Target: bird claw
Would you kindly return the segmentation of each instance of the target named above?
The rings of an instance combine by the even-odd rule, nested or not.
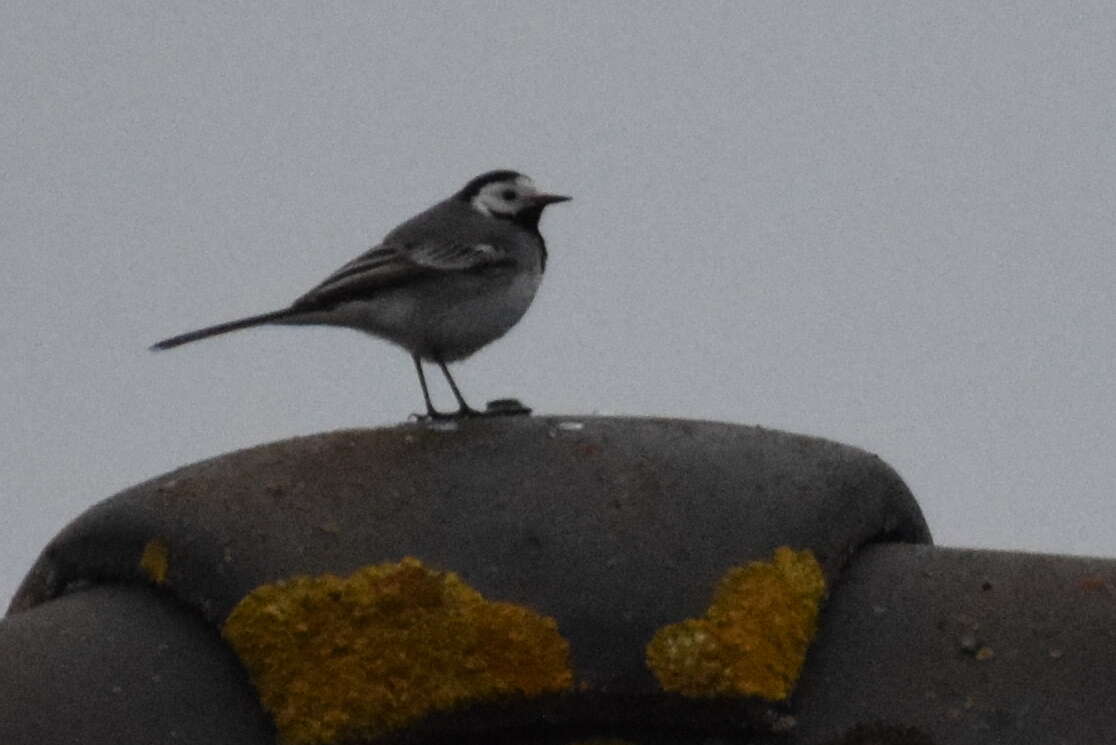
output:
[[[430,410],[426,413],[422,414],[415,412],[410,415],[410,418],[419,423],[444,422],[450,422],[470,418],[486,416],[485,414],[470,408],[466,408],[451,412],[445,412],[434,410]]]
[[[417,423],[425,423],[449,421],[457,419],[458,417],[456,412],[450,413],[435,411],[430,411],[424,414],[416,412],[410,414],[409,419]]]
[[[419,423],[445,422],[476,418],[507,416],[523,416],[530,415],[532,410],[516,399],[499,399],[488,402],[485,411],[480,411],[464,405],[455,412],[446,412],[430,409],[424,414],[414,412],[409,418]]]

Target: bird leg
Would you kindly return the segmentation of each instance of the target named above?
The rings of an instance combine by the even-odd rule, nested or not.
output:
[[[445,363],[440,359],[435,359],[448,383],[459,405],[459,410],[452,416],[461,417],[483,416],[482,413],[470,407],[464,399],[454,380],[449,372]]]
[[[415,366],[419,379],[427,411],[426,417],[415,415],[420,419],[440,420],[453,418],[456,415],[438,411],[434,407],[428,389],[421,361],[418,355],[412,355]]]

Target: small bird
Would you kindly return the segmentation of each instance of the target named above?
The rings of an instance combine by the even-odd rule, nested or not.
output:
[[[208,337],[259,325],[331,325],[357,329],[398,344],[411,353],[423,394],[428,419],[442,419],[482,415],[467,404],[446,365],[463,359],[505,334],[521,319],[533,300],[546,267],[547,249],[538,227],[544,207],[571,198],[538,191],[530,178],[512,170],[495,170],[472,179],[459,192],[394,228],[378,245],[339,268],[289,307],[181,334],[153,344],[151,350],[163,350]],[[434,409],[421,363],[425,360],[439,365],[460,408],[451,414]]]

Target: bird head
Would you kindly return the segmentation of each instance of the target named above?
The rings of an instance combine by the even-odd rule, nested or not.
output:
[[[536,228],[543,209],[548,205],[569,200],[570,197],[540,192],[529,177],[514,171],[497,169],[472,179],[455,197],[467,203],[475,210],[486,217],[508,220],[532,228]]]

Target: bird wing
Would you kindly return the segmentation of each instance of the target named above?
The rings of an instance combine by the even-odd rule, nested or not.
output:
[[[450,243],[431,241],[422,243],[384,244],[375,247],[344,265],[296,301],[291,308],[319,308],[350,300],[365,298],[383,289],[400,286],[421,277],[449,273],[473,271],[487,267],[510,263],[507,253],[489,244]]]

